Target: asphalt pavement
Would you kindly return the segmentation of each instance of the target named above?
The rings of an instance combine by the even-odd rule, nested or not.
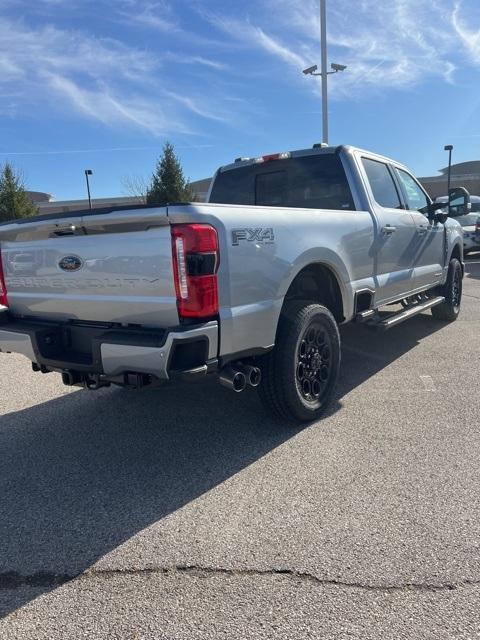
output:
[[[114,388],[93,392],[65,388],[56,374],[32,373],[29,362],[20,356],[0,354],[0,616],[0,639],[106,639],[289,638],[473,639],[480,636],[480,256],[468,260],[461,317],[453,324],[438,323],[428,312],[381,335],[356,325],[342,327],[343,363],[337,399],[325,419],[300,429],[274,420],[262,409],[254,390],[235,395],[212,380],[136,392]]]

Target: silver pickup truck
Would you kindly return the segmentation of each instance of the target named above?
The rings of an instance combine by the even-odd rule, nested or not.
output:
[[[308,421],[320,416],[333,395],[340,365],[339,324],[355,321],[385,330],[429,308],[440,320],[455,320],[460,310],[463,272],[462,230],[459,224],[433,203],[420,184],[404,166],[384,157],[349,146],[316,147],[311,149],[241,159],[216,171],[207,203],[178,204],[85,211],[23,219],[0,225],[0,351],[21,353],[31,360],[34,372],[60,372],[64,383],[94,389],[114,384],[138,388],[180,378],[193,379],[210,373],[238,393],[248,385],[257,386],[261,399],[269,409],[287,420]],[[452,209],[458,216],[467,213],[470,194],[461,188],[450,192]],[[402,304],[385,315],[383,307],[393,304]]]

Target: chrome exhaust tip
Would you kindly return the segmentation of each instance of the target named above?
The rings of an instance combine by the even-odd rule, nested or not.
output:
[[[234,369],[229,366],[222,368],[219,374],[219,382],[224,386],[238,393],[242,391],[246,388],[247,382],[247,377],[242,371]]]
[[[253,387],[257,387],[260,384],[262,375],[260,368],[250,365],[239,365],[238,370],[242,372],[246,377],[248,384]]]

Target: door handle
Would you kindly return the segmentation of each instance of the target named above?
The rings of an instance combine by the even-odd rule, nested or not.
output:
[[[417,234],[420,235],[425,235],[427,231],[427,227],[423,225],[422,225],[417,228]]]
[[[381,228],[382,233],[386,235],[390,235],[394,233],[397,229],[397,227],[387,224]]]

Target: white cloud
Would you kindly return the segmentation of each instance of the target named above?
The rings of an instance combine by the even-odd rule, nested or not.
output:
[[[162,55],[162,59],[168,62],[173,62],[177,64],[188,65],[194,66],[199,65],[209,68],[216,71],[224,71],[229,69],[229,65],[218,60],[215,60],[198,55],[193,55],[186,53],[176,53],[169,51]]]
[[[134,25],[162,33],[166,38],[173,37],[177,43],[180,39],[184,44],[208,47],[210,49],[214,47],[219,48],[230,47],[227,43],[212,39],[210,34],[205,36],[191,29],[184,28],[174,13],[172,5],[164,0],[116,0],[114,15],[116,15],[129,26]],[[103,0],[108,3],[113,0]]]
[[[85,73],[93,77],[102,77],[111,73],[128,78],[143,78],[159,65],[152,56],[141,50],[129,47],[118,41],[106,38],[100,39],[72,30],[62,30],[49,25],[35,29],[27,27],[21,22],[0,18],[0,60],[23,73],[35,74],[35,70],[54,70],[71,73]]]
[[[211,25],[221,30],[229,36],[238,40],[249,46],[253,45],[262,49],[268,53],[280,58],[289,65],[300,66],[304,63],[304,59],[297,53],[289,48],[279,40],[268,34],[259,26],[251,24],[249,20],[241,20],[222,15],[215,14],[202,10],[201,14]]]
[[[225,70],[229,68],[227,64],[214,60],[208,59],[201,56],[193,56],[190,61],[195,64],[195,63],[209,67],[216,70]]]
[[[120,5],[119,14],[130,21],[162,32],[174,33],[180,31],[177,21],[174,18],[169,5],[165,2],[154,2],[147,0],[124,0]]]
[[[81,87],[72,80],[53,73],[45,73],[44,78],[50,89],[69,102],[79,113],[100,121],[107,125],[123,124],[127,123],[146,130],[155,135],[161,135],[169,131],[179,131],[187,134],[187,128],[174,121],[163,113],[159,105],[154,106],[138,98],[117,97],[107,88],[92,90],[88,90]]]
[[[480,27],[476,30],[468,27],[465,21],[460,14],[461,10],[461,2],[456,3],[456,4],[452,14],[452,25],[461,42],[464,46],[476,64],[480,64]]]
[[[15,90],[20,94],[17,103],[36,112],[42,107],[78,114],[101,122],[108,126],[127,126],[145,130],[157,136],[174,132],[193,133],[187,121],[192,119],[192,115],[220,121],[224,119],[216,106],[210,108],[208,95],[199,101],[178,91],[174,81],[166,82],[161,58],[148,51],[126,45],[116,40],[96,37],[75,30],[62,30],[50,25],[37,28],[28,27],[22,22],[0,17],[0,95]],[[213,60],[191,55],[191,62],[219,70],[222,66]]]
[[[458,56],[458,34],[474,59],[480,63],[480,32],[465,26],[459,18],[458,7],[454,10],[448,0],[390,0],[386,3],[375,0],[360,0],[353,4],[351,0],[337,0],[328,4],[329,59],[348,65],[347,71],[330,84],[333,95],[348,97],[391,88],[403,89],[414,86],[432,77],[438,77],[448,82],[453,82]],[[214,26],[250,47],[265,51],[290,67],[290,78],[299,83],[303,80],[300,73],[302,67],[319,62],[319,0],[265,0],[258,5],[254,15],[246,16],[243,20],[229,15],[214,15],[203,10],[201,14]],[[317,92],[320,83],[307,78],[308,86]]]
[[[190,111],[204,118],[220,122],[227,122],[228,118],[227,114],[223,115],[217,112],[213,111],[207,106],[203,104],[203,100],[190,97],[170,91],[165,91],[165,93],[168,97],[185,106]]]
[[[271,36],[267,35],[261,28],[257,27],[258,28],[253,28],[252,33],[253,39],[256,39],[257,43],[266,51],[280,58],[285,62],[298,68],[305,66],[305,59]]]

